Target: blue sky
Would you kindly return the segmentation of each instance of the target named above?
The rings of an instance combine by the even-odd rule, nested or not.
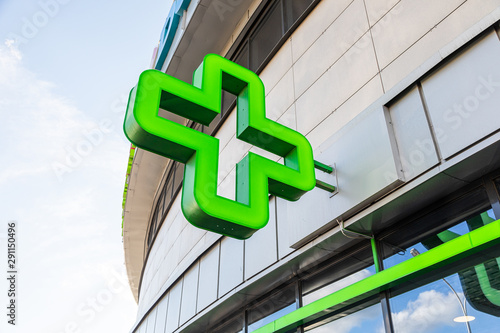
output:
[[[158,41],[171,1],[148,0],[139,2],[59,0],[24,1],[0,0],[0,101],[2,153],[0,177],[2,212],[0,216],[0,266],[6,275],[6,230],[8,221],[16,221],[18,242],[17,326],[7,325],[5,310],[1,310],[0,332],[128,332],[136,318],[136,307],[125,276],[121,227],[121,204],[129,147],[121,128],[128,92],[135,84],[140,72],[149,67],[152,52]],[[0,284],[0,304],[6,304],[7,282],[2,277]]]

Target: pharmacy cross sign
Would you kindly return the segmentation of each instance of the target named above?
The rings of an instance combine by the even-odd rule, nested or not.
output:
[[[208,54],[194,73],[193,86],[157,70],[146,70],[140,76],[137,86],[131,90],[124,125],[124,132],[131,142],[141,148],[185,164],[181,204],[184,215],[191,224],[210,231],[240,239],[248,238],[256,231],[266,225],[269,219],[269,193],[294,202],[316,185],[312,149],[307,139],[301,134],[266,117],[264,84],[255,73],[218,55]],[[208,126],[220,112],[222,89],[237,96],[237,119],[236,138],[271,152],[284,158],[284,165],[250,152],[236,165],[236,201],[217,195],[217,183],[219,144],[218,139],[159,116],[159,108]]]

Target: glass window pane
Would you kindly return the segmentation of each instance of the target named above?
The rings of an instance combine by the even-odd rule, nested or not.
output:
[[[487,194],[484,188],[478,188],[465,194],[446,203],[432,211],[422,216],[405,221],[405,223],[394,229],[392,233],[386,236],[381,239],[383,256],[383,260],[384,270],[413,257],[409,251],[413,248],[420,252],[427,250],[421,243],[424,240],[434,236],[443,231],[450,230],[460,235],[470,231],[467,225],[467,221],[472,220],[484,212],[492,217],[493,215]]]
[[[166,183],[164,186],[165,194],[165,196],[164,213],[169,206],[172,199],[173,178],[173,174],[175,169],[175,165],[176,163],[171,164],[171,169],[167,172],[169,172]]]
[[[341,279],[328,284],[323,286],[322,287],[311,292],[303,295],[303,304],[304,306],[333,293],[372,275],[376,273],[373,265]]]
[[[162,190],[162,194],[161,201],[162,199],[161,206],[161,215],[163,216],[167,207],[167,199],[166,201],[167,194],[166,196],[165,186],[163,186]]]
[[[152,242],[153,242],[154,236],[156,233],[156,228],[157,214],[158,216],[157,211],[155,211],[151,220],[151,223],[148,236],[148,246],[151,246]]]
[[[314,0],[283,0],[284,11],[285,23],[285,30],[288,31],[288,30],[306,10],[313,1]]]
[[[465,258],[449,267],[444,267],[432,272],[432,276],[424,276],[391,290],[392,298],[390,299],[392,319],[396,332],[496,332],[500,321],[500,257],[496,257],[499,253],[499,248],[490,248],[478,255]],[[467,217],[464,221],[449,228],[426,237],[419,243],[414,245],[396,260],[389,258],[398,263],[443,244],[457,237],[495,221],[492,210],[490,209]],[[452,272],[456,273],[440,279],[441,271]]]
[[[497,286],[500,282],[499,257],[491,261],[471,267],[456,274],[451,275],[390,299],[392,320],[396,332],[469,332],[497,332],[500,324],[500,290]],[[496,284],[496,288],[492,286]]]
[[[305,332],[316,333],[336,332],[341,333],[370,333],[372,332],[381,333],[385,332],[381,306],[377,303],[361,310],[350,314],[345,313],[341,313],[325,320],[305,328]]]
[[[412,258],[416,255],[443,243],[443,240],[449,240],[465,234],[481,226],[483,222],[486,224],[495,220],[492,209],[486,211],[472,216],[448,229],[441,232],[436,232],[430,235],[426,235],[426,238],[421,240],[421,242],[412,245],[396,254],[384,259],[384,268],[386,269]]]
[[[184,173],[184,164],[182,163],[177,163],[174,178],[173,187],[173,191],[176,191],[177,189],[181,184],[183,179]]]
[[[280,3],[276,2],[274,6],[270,11],[259,27],[254,33],[250,40],[250,62],[251,64],[250,69],[254,71],[258,69],[259,67],[277,44],[283,35],[282,20],[282,13]]]
[[[248,311],[248,332],[251,332],[283,316],[295,310],[296,309],[295,298],[295,285],[291,285],[273,294],[267,299],[261,302]]]
[[[225,323],[210,332],[213,333],[242,333],[244,332],[243,327],[244,316],[242,312],[241,314],[237,315],[233,315],[231,319],[230,319]]]
[[[371,248],[368,244],[356,251],[344,256],[339,260],[331,259],[329,265],[323,268],[322,270],[310,277],[303,279],[302,284],[302,302],[304,306],[311,303],[336,291],[348,286],[369,276],[375,274],[375,270]]]
[[[220,123],[221,119],[221,114],[219,114],[213,119],[209,126],[205,128],[204,133],[208,134],[209,135],[213,135],[213,132],[217,125]],[[224,101],[222,101],[221,109],[224,110]],[[222,99],[223,97],[225,92],[223,90],[223,94]]]
[[[228,112],[230,108],[236,100],[236,96],[226,91],[223,91],[222,94],[222,115],[224,115]]]
[[[234,60],[234,62],[246,68],[249,68],[249,63],[248,54],[249,56],[248,49],[248,43],[246,43],[241,50],[238,55]]]
[[[500,178],[496,179],[495,181],[497,192],[497,198],[500,198]],[[500,218],[500,216],[498,217],[496,218]]]

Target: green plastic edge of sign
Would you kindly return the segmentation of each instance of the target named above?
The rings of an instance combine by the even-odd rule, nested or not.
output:
[[[256,231],[266,225],[269,219],[269,193],[288,200],[297,200],[305,193],[315,187],[314,163],[312,149],[307,139],[300,133],[267,118],[265,112],[265,92],[263,83],[255,73],[218,55],[208,54],[194,74],[192,85],[156,70],[146,70],[140,75],[138,84],[130,93],[124,124],[125,135],[136,146],[185,164],[181,208],[187,220],[197,227],[240,239],[248,238]],[[219,143],[218,139],[159,116],[157,111],[161,108],[207,126],[220,113],[222,89],[237,96],[237,119],[236,138],[271,152],[284,158],[284,165],[251,152],[236,164],[236,200],[231,200],[217,195]]]
[[[359,300],[400,284],[416,277],[434,267],[452,263],[461,259],[470,254],[476,253],[483,249],[500,243],[500,219],[452,240],[406,261],[368,277],[296,310],[254,331],[255,333],[276,332],[285,332],[309,322],[326,314],[325,310],[336,306],[340,309],[345,306],[345,302],[355,299]]]

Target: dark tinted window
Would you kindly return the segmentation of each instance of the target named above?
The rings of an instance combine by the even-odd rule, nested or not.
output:
[[[258,69],[259,67],[277,44],[283,35],[282,16],[282,12],[280,4],[277,2],[267,15],[260,27],[254,32],[250,40],[250,69],[254,71]]]
[[[291,27],[306,10],[311,4],[314,0],[283,0],[283,5],[285,25],[285,31],[288,31]]]

